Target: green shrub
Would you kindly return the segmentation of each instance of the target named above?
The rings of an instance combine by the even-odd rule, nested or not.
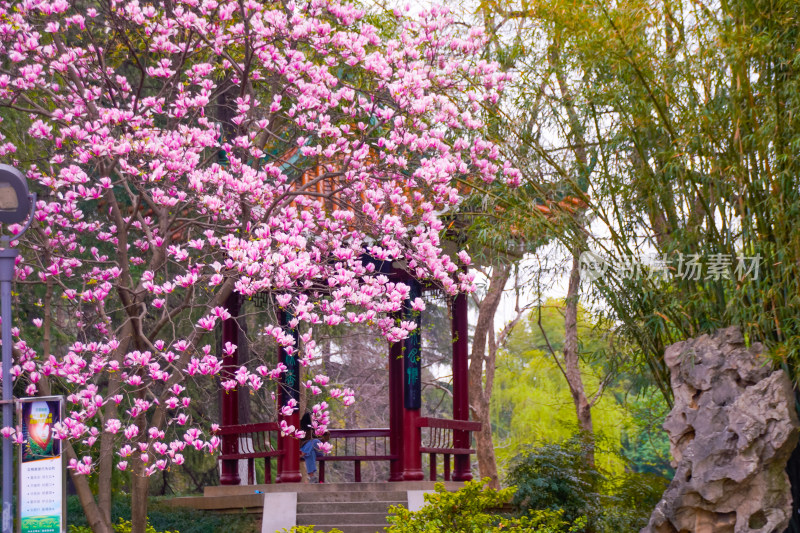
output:
[[[151,499],[148,508],[148,522],[158,531],[168,530],[183,533],[251,533],[255,531],[260,531],[260,521],[249,514],[233,515],[226,515],[205,511],[191,509],[170,507],[163,501]],[[79,500],[76,495],[67,498],[67,523],[77,526],[89,526]],[[130,520],[131,516],[130,496],[124,495],[114,495],[112,502],[112,520]],[[78,531],[91,531],[87,529]]]
[[[255,531],[260,531],[260,518],[247,513],[233,514],[222,514],[209,511],[204,511],[192,509],[179,509],[172,507],[161,501],[153,501],[148,508],[148,519],[157,529],[176,530],[182,533],[251,533]]]
[[[651,511],[657,504],[670,481],[659,475],[647,473],[626,473],[611,479],[606,483],[603,496],[604,506],[604,512],[597,518],[598,530],[605,532],[632,531],[638,531],[647,525]]]
[[[585,527],[579,531],[598,533],[612,533],[638,531],[647,524],[651,510],[655,507],[668,483],[666,479],[658,475],[641,473],[627,473],[617,476],[607,476],[589,464],[587,453],[591,444],[578,436],[561,443],[544,445],[516,458],[509,470],[507,482],[517,487],[512,503],[518,513],[529,513],[539,510],[562,511],[564,519],[571,523],[582,517],[586,518]]]
[[[521,517],[504,516],[500,510],[507,504],[514,492],[513,487],[498,491],[484,488],[487,480],[467,482],[464,488],[456,492],[448,492],[440,482],[435,485],[435,492],[424,496],[426,504],[423,508],[415,512],[410,511],[401,505],[390,507],[389,526],[385,529],[389,533],[470,533],[513,532],[563,533],[580,530],[584,522],[578,519],[574,527],[564,520],[562,511],[537,511]]]
[[[625,473],[610,480],[607,485],[609,494],[615,498],[620,505],[631,507],[644,507],[652,510],[660,500],[669,483],[669,480],[657,474],[649,473]]]
[[[118,522],[112,526],[115,533],[130,533],[132,529],[132,525],[131,522],[120,518]],[[69,529],[70,533],[93,533],[92,529],[87,526],[80,526],[70,525]],[[148,523],[146,527],[146,533],[161,533]],[[165,531],[162,533],[179,533],[176,531]]]
[[[72,495],[67,497],[67,523],[77,526],[88,526],[88,522],[78,495]],[[113,495],[112,500],[111,513],[112,521],[116,521],[120,518],[127,520],[131,520],[131,506],[130,497],[126,495]],[[160,524],[151,521],[158,528]]]
[[[582,516],[594,517],[601,511],[598,490],[604,479],[601,473],[587,463],[588,442],[578,437],[574,437],[562,443],[546,444],[518,457],[513,461],[507,477],[508,483],[517,487],[511,504],[520,512],[524,513],[534,510],[563,510],[565,519],[572,521]]]

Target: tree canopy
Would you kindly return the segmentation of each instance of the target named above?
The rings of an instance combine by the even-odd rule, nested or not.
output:
[[[221,440],[189,418],[186,379],[220,375],[223,358],[237,349],[233,343],[216,348],[212,333],[219,322],[231,319],[230,295],[270,294],[274,311],[260,332],[307,364],[317,355],[314,324],[369,323],[391,340],[401,340],[416,326],[389,316],[400,309],[409,288],[382,275],[374,262],[396,262],[413,275],[441,287],[448,294],[472,290],[472,277],[458,268],[469,256],[452,257],[442,251],[440,216],[460,200],[450,177],[481,181],[514,178],[514,170],[500,164],[497,146],[481,138],[479,116],[454,104],[454,93],[465,94],[475,103],[496,99],[508,77],[494,64],[477,58],[485,41],[481,31],[457,32],[444,10],[436,8],[415,19],[387,18],[380,29],[366,21],[364,9],[350,3],[309,1],[289,2],[188,1],[155,3],[35,0],[0,4],[0,157],[23,171],[39,196],[33,228],[18,243],[24,252],[17,266],[18,284],[41,299],[40,314],[33,320],[40,334],[23,327],[16,341],[15,385],[27,394],[65,392],[68,399],[68,415],[56,431],[58,438],[88,446],[99,445],[100,498],[104,497],[115,453],[123,458],[116,466],[134,471],[134,508],[146,493],[145,477],[183,461],[186,446],[214,452]],[[221,377],[222,387],[260,389],[268,379],[279,379],[286,367],[254,363]],[[81,457],[68,445],[71,471],[85,475],[95,467],[91,453]],[[278,308],[287,311],[300,334],[297,342],[276,317]],[[319,400],[313,410],[317,432],[327,424],[327,403]],[[304,385],[314,394],[321,394],[328,378],[318,375]],[[352,402],[347,390],[331,389],[328,397]],[[98,531],[111,528],[97,513],[92,524]],[[134,516],[134,528],[143,527],[143,516]],[[284,423],[284,434],[298,431]]]

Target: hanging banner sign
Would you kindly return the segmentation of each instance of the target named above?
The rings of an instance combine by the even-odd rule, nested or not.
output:
[[[37,398],[23,398],[18,400],[18,413],[24,441],[20,451],[19,500],[19,533],[66,533],[65,504],[64,466],[62,457],[61,442],[53,438],[53,426],[61,421],[63,397],[39,397]]]

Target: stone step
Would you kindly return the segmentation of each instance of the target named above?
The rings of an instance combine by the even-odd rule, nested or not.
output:
[[[371,501],[398,502],[407,502],[407,492],[403,491],[384,491],[366,492],[359,491],[327,492],[306,492],[298,493],[298,503],[319,503],[342,502],[367,502]]]
[[[295,483],[242,486],[220,486],[206,487],[203,497],[188,497],[172,499],[171,503],[176,506],[210,510],[222,513],[263,513],[264,531],[268,531],[273,526],[279,531],[290,524],[317,526],[317,530],[328,531],[335,528],[345,533],[383,533],[387,525],[388,507],[397,504],[408,505],[409,491],[414,491],[414,505],[419,505],[419,491],[432,491],[435,483],[427,481],[379,483],[329,483],[323,484]],[[461,482],[445,482],[445,489],[453,491],[463,487]]]
[[[346,483],[296,483],[229,486],[207,486],[204,490],[205,497],[230,496],[253,494],[257,491],[266,493],[271,492],[295,492],[299,493],[322,492],[367,492],[382,491],[433,490],[434,482],[426,481],[414,481],[412,482],[404,482]],[[447,490],[457,490],[463,487],[463,482],[443,482]]]
[[[338,529],[344,533],[385,533],[384,531],[385,525],[365,524],[360,524],[356,525],[348,525],[335,528]],[[324,527],[319,529],[324,531],[329,530],[334,528],[332,527]]]
[[[385,533],[385,529],[388,524],[384,522],[380,524],[365,524],[333,525],[307,524],[302,524],[313,526],[315,530],[327,532],[333,529],[337,529],[343,533]],[[279,529],[274,533],[282,533]]]
[[[297,516],[297,525],[314,525],[323,529],[327,529],[349,525],[375,525],[380,528],[384,527],[387,523],[385,513],[367,513],[354,512],[350,513],[308,513]]]
[[[297,515],[312,513],[328,513],[351,512],[380,512],[388,515],[388,506],[401,504],[406,506],[406,499],[401,500],[387,501],[369,501],[347,502],[313,502],[304,503],[298,502],[297,507]]]

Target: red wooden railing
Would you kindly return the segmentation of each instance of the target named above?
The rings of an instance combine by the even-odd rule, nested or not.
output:
[[[247,459],[248,484],[255,484],[254,473],[254,461],[258,458],[265,458],[265,483],[272,483],[271,457],[276,457],[279,461],[282,454],[278,449],[278,441],[280,437],[280,431],[278,422],[225,426],[218,429],[216,435],[238,435],[238,453],[220,454],[219,460],[232,460]]]
[[[451,480],[451,457],[469,457],[476,450],[457,446],[458,442],[470,443],[470,433],[481,429],[481,423],[477,422],[422,417],[416,422],[418,454],[429,454],[430,473],[428,478],[435,481],[437,477],[437,456],[443,456],[443,474],[445,480]],[[332,461],[353,462],[353,481],[362,482],[361,463],[365,461],[394,461],[400,458],[390,451],[390,429],[386,428],[371,429],[330,429],[331,454],[319,457],[319,478],[321,483],[325,482],[326,463]],[[278,422],[248,424],[220,427],[216,434],[222,436],[238,436],[238,452],[220,454],[219,460],[248,460],[248,484],[255,484],[253,477],[255,459],[261,458],[265,459],[265,483],[272,483],[271,462],[273,457],[278,459],[279,471],[284,452],[278,447],[281,438]]]
[[[417,425],[421,430],[421,442],[420,453],[429,455],[429,479],[435,482],[437,478],[437,455],[443,455],[443,476],[446,481],[451,481],[451,467],[450,458],[458,456],[468,456],[475,453],[475,449],[458,447],[454,444],[460,441],[470,443],[469,432],[479,431],[482,423],[478,422],[442,419],[425,417],[419,419]],[[466,438],[456,438],[464,435],[464,431],[468,434]]]
[[[361,482],[361,461],[392,461],[398,457],[390,453],[390,430],[386,427],[376,429],[330,429],[330,442],[333,447],[330,454],[319,457],[319,483],[325,483],[325,464],[330,461],[353,461],[354,482]]]

